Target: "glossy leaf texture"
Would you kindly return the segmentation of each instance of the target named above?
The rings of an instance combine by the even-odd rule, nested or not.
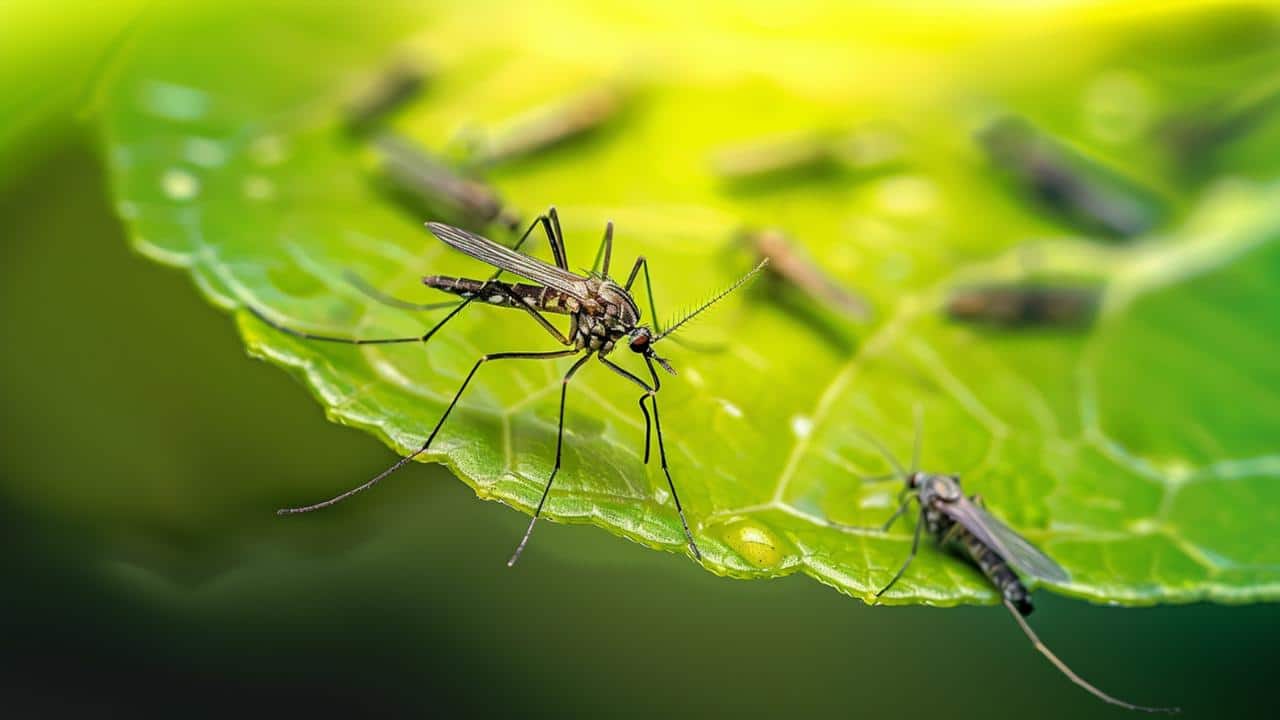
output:
[[[102,138],[120,211],[142,253],[189,270],[203,294],[236,314],[249,351],[298,374],[335,421],[373,431],[401,454],[419,446],[471,366],[483,353],[559,347],[525,315],[502,308],[471,306],[427,345],[346,347],[298,340],[271,329],[243,310],[249,305],[300,330],[367,337],[417,335],[442,315],[379,305],[347,281],[351,271],[387,293],[420,303],[447,299],[420,285],[423,274],[485,277],[489,269],[448,249],[377,189],[368,144],[342,131],[340,107],[355,85],[403,52],[429,59],[436,71],[422,97],[390,121],[398,133],[455,158],[475,134],[507,127],[524,113],[613,82],[632,88],[626,111],[588,138],[488,169],[487,176],[527,221],[552,204],[560,209],[572,268],[588,268],[607,219],[616,222],[613,276],[624,276],[637,254],[649,257],[659,317],[668,321],[749,270],[754,259],[732,243],[740,227],[780,226],[837,281],[867,296],[876,314],[866,323],[844,318],[768,277],[728,300],[661,347],[680,374],[664,377],[659,406],[673,474],[709,571],[748,579],[802,572],[849,594],[869,599],[900,564],[910,545],[910,520],[886,535],[841,527],[879,525],[894,510],[899,481],[866,481],[891,469],[867,435],[909,463],[915,406],[923,410],[922,468],[961,475],[966,488],[1070,571],[1072,581],[1053,590],[1102,602],[1245,601],[1280,597],[1280,322],[1279,121],[1263,116],[1192,169],[1174,156],[1159,129],[1280,67],[1275,14],[1236,7],[1173,12],[1150,9],[950,13],[937,26],[897,13],[802,6],[572,3],[511,7],[455,2],[427,11],[278,4],[151,11],[103,82]],[[654,548],[687,553],[671,498],[656,462],[643,466],[639,390],[592,361],[569,386],[563,468],[543,512],[550,520],[590,523]],[[483,368],[425,459],[446,463],[481,496],[530,512],[551,469],[563,360],[497,362]],[[1047,211],[985,157],[974,134],[1004,113],[1019,114],[1065,149],[1143,191],[1152,222],[1141,236],[1119,243]],[[953,286],[1032,277],[1102,286],[1100,316],[1088,329],[987,329],[946,320],[943,303]],[[857,133],[890,161],[825,168],[745,185],[716,178],[711,159],[724,146],[815,129]],[[970,565],[929,545],[884,603],[991,602],[994,592]],[[304,505],[349,488],[318,483],[280,502]],[[638,373],[644,366],[623,349],[612,357]],[[1044,49],[1069,45],[1075,51],[1049,63]],[[379,502],[376,490],[349,502]]]

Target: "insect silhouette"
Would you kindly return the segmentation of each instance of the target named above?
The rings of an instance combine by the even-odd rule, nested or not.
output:
[[[1101,297],[1101,291],[1098,287],[1018,283],[967,286],[953,289],[946,300],[946,312],[952,320],[1007,328],[1040,326],[1049,327],[1084,327],[1094,319]]]
[[[1179,713],[1180,708],[1148,707],[1125,702],[1105,693],[1076,674],[1043,643],[1025,619],[1034,610],[1029,591],[1017,572],[1056,584],[1068,583],[1071,577],[1058,564],[985,509],[979,495],[967,496],[962,489],[959,476],[918,471],[922,417],[916,407],[916,433],[910,470],[905,470],[890,451],[872,437],[863,435],[886,459],[895,471],[893,475],[876,479],[900,478],[905,485],[899,494],[899,506],[884,525],[874,530],[885,533],[905,514],[914,499],[919,506],[911,547],[906,559],[886,585],[875,594],[882,597],[904,574],[916,556],[922,534],[926,529],[942,547],[954,547],[975,564],[999,591],[1003,603],[1034,647],[1075,684],[1105,702],[1131,710],[1156,713]]]
[[[565,404],[569,382],[592,356],[609,369],[642,389],[639,406],[645,421],[644,463],[649,463],[652,435],[656,435],[661,468],[665,476],[691,552],[699,561],[702,555],[690,531],[668,464],[657,399],[661,385],[655,363],[674,376],[675,370],[667,360],[656,353],[654,346],[748,281],[763,267],[763,263],[665,329],[658,325],[647,259],[640,255],[633,265],[623,286],[609,278],[613,232],[612,222],[608,223],[591,272],[582,276],[569,271],[564,239],[555,208],[535,220],[512,248],[464,230],[434,221],[426,224],[431,233],[449,246],[498,269],[486,280],[435,275],[422,278],[425,285],[463,298],[449,313],[421,336],[365,339],[320,335],[287,327],[265,316],[260,310],[249,308],[261,321],[284,333],[307,340],[363,345],[428,342],[438,331],[474,301],[524,311],[566,349],[548,351],[487,353],[477,360],[426,439],[420,447],[368,481],[337,496],[309,506],[281,509],[279,515],[301,513],[328,507],[369,488],[427,451],[481,365],[498,360],[550,360],[584,353],[562,377],[555,461],[529,525],[507,565],[514,565],[525,548],[561,466]],[[517,251],[539,225],[550,242],[554,266]],[[608,359],[611,352],[622,345],[641,357],[648,371],[649,381]],[[642,272],[654,325],[640,325],[641,312],[630,290]],[[543,313],[569,315],[569,332],[565,333],[551,323]],[[498,279],[505,271],[539,284],[508,282]],[[401,304],[393,298],[373,293],[373,298]]]
[[[769,273],[784,281],[801,289],[810,299],[860,321],[869,320],[871,313],[870,306],[865,299],[839,284],[814,263],[784,231],[772,228],[741,231],[736,238],[738,244],[748,247],[757,257],[769,259]]]
[[[513,230],[521,224],[494,188],[478,179],[468,176],[408,138],[390,131],[383,131],[373,138],[372,145],[378,158],[379,180],[382,189],[394,200],[414,213],[425,212],[431,215],[443,215],[453,223],[479,229],[496,222]]]

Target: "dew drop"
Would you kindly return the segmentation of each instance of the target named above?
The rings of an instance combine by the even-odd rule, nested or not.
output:
[[[153,115],[175,121],[190,121],[198,119],[206,114],[209,104],[208,96],[200,90],[170,83],[152,81],[145,84],[141,93],[140,104],[143,110]]]
[[[277,135],[264,135],[254,140],[250,146],[249,153],[253,161],[261,165],[268,166],[278,165],[285,160],[287,153],[284,141]]]
[[[798,415],[791,418],[791,428],[796,437],[801,438],[806,438],[811,434],[813,427],[813,421],[806,416]]]
[[[165,172],[161,181],[163,190],[168,197],[175,200],[190,200],[198,195],[200,187],[199,180],[192,174],[184,169],[172,168]]]
[[[220,166],[226,161],[227,153],[219,142],[207,138],[193,137],[186,140],[184,150],[184,156],[191,163],[202,167],[211,168]]]
[[[727,414],[735,418],[743,418],[743,412],[739,407],[725,399],[720,399],[721,406]]]
[[[271,199],[275,193],[275,187],[271,180],[261,176],[252,175],[244,179],[243,188],[244,195],[251,200],[262,201]]]
[[[881,207],[888,213],[901,216],[908,216],[924,214],[935,207],[937,200],[937,189],[933,181],[921,176],[911,175],[901,175],[880,181],[878,189],[878,200]]]
[[[756,521],[740,518],[726,524],[721,532],[721,536],[729,547],[755,568],[776,568],[782,563],[788,548],[787,544],[774,532]]]
[[[654,493],[654,500],[660,505],[665,505],[668,501],[670,497],[670,493],[667,489],[660,487],[656,487]]]

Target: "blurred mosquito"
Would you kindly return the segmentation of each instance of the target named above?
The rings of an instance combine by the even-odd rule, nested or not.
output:
[[[627,108],[633,94],[630,88],[622,84],[610,84],[577,93],[545,106],[534,109],[516,118],[492,135],[464,138],[464,142],[472,145],[469,162],[482,168],[531,156],[593,134],[619,118]]]
[[[1069,583],[1069,574],[1055,562],[985,509],[980,495],[966,496],[961,488],[959,476],[918,471],[922,417],[918,406],[915,413],[916,427],[911,469],[906,471],[892,453],[874,438],[863,435],[885,458],[896,472],[873,480],[901,478],[906,485],[899,494],[899,505],[886,523],[875,531],[886,532],[906,513],[913,498],[919,506],[911,547],[906,559],[887,584],[876,593],[877,598],[883,596],[903,575],[916,556],[922,532],[927,530],[941,547],[954,547],[975,564],[1000,592],[1003,603],[1036,649],[1074,683],[1105,702],[1131,710],[1147,712],[1176,713],[1181,709],[1134,705],[1110,696],[1078,676],[1042,642],[1024,618],[1034,610],[1028,589],[1011,566],[1026,575],[1056,584]]]
[[[953,320],[1007,327],[1043,326],[1085,326],[1092,320],[1097,311],[1101,293],[1098,287],[1021,283],[1008,283],[967,286],[953,289],[947,298],[946,309],[949,316]]]
[[[1112,240],[1124,240],[1148,231],[1158,223],[1164,214],[1162,204],[1150,190],[1085,156],[1070,150],[1065,145],[1039,130],[1020,117],[1005,116],[988,125],[977,134],[977,139],[993,163],[1001,168],[1023,192],[1027,193],[1044,208],[1087,231],[1102,233]]]
[[[769,273],[797,287],[815,301],[860,321],[868,320],[871,313],[868,301],[839,284],[821,269],[781,230],[769,228],[741,232],[737,239],[739,243],[746,246],[760,258],[769,260]]]
[[[383,124],[388,117],[407,104],[422,92],[430,77],[429,67],[406,56],[398,59],[378,73],[365,79],[363,83],[343,104],[343,121],[347,132],[352,135],[363,135]]]
[[[382,179],[393,198],[407,206],[410,212],[444,216],[452,222],[480,230],[495,222],[514,230],[521,222],[506,206],[499,194],[488,184],[463,174],[413,141],[401,135],[389,131],[378,134],[372,141],[379,161],[379,171]]]
[[[555,462],[526,531],[507,565],[514,565],[529,540],[561,465],[565,401],[569,382],[593,354],[601,364],[644,390],[638,403],[645,420],[644,463],[650,460],[651,436],[656,433],[660,462],[693,557],[701,560],[701,552],[692,536],[669,469],[656,398],[661,386],[654,364],[675,375],[672,365],[654,351],[654,346],[748,281],[766,264],[762,264],[665,329],[658,325],[647,260],[642,255],[636,259],[623,286],[609,277],[614,225],[608,222],[590,274],[580,275],[570,271],[558,216],[554,208],[534,221],[512,249],[454,226],[429,221],[426,226],[441,242],[498,269],[487,281],[438,275],[422,278],[425,285],[464,298],[422,336],[366,339],[319,335],[283,326],[250,306],[250,311],[268,325],[293,336],[309,340],[364,345],[427,342],[456,315],[474,301],[523,310],[567,349],[548,351],[487,353],[477,360],[422,446],[368,481],[329,500],[302,507],[281,509],[280,514],[302,513],[328,507],[369,488],[427,450],[479,368],[489,361],[516,359],[549,360],[583,353],[562,378]],[[554,266],[517,251],[539,225],[550,242]],[[645,360],[650,382],[611,361],[607,356],[622,343]],[[641,311],[630,291],[642,271],[654,326],[640,325]],[[542,313],[569,315],[570,323],[567,335],[551,323]],[[539,284],[510,283],[498,279],[506,271]],[[376,293],[375,298],[401,302]]]

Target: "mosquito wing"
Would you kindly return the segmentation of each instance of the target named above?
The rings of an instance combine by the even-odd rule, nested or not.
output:
[[[944,513],[993,549],[1018,570],[1028,575],[1056,584],[1069,583],[1070,575],[1054,561],[1024,538],[993,515],[966,497],[953,502],[937,503]]]
[[[588,285],[584,278],[529,256],[517,252],[471,232],[438,222],[427,222],[427,228],[440,240],[473,258],[533,281],[562,291],[580,299],[587,299]]]

